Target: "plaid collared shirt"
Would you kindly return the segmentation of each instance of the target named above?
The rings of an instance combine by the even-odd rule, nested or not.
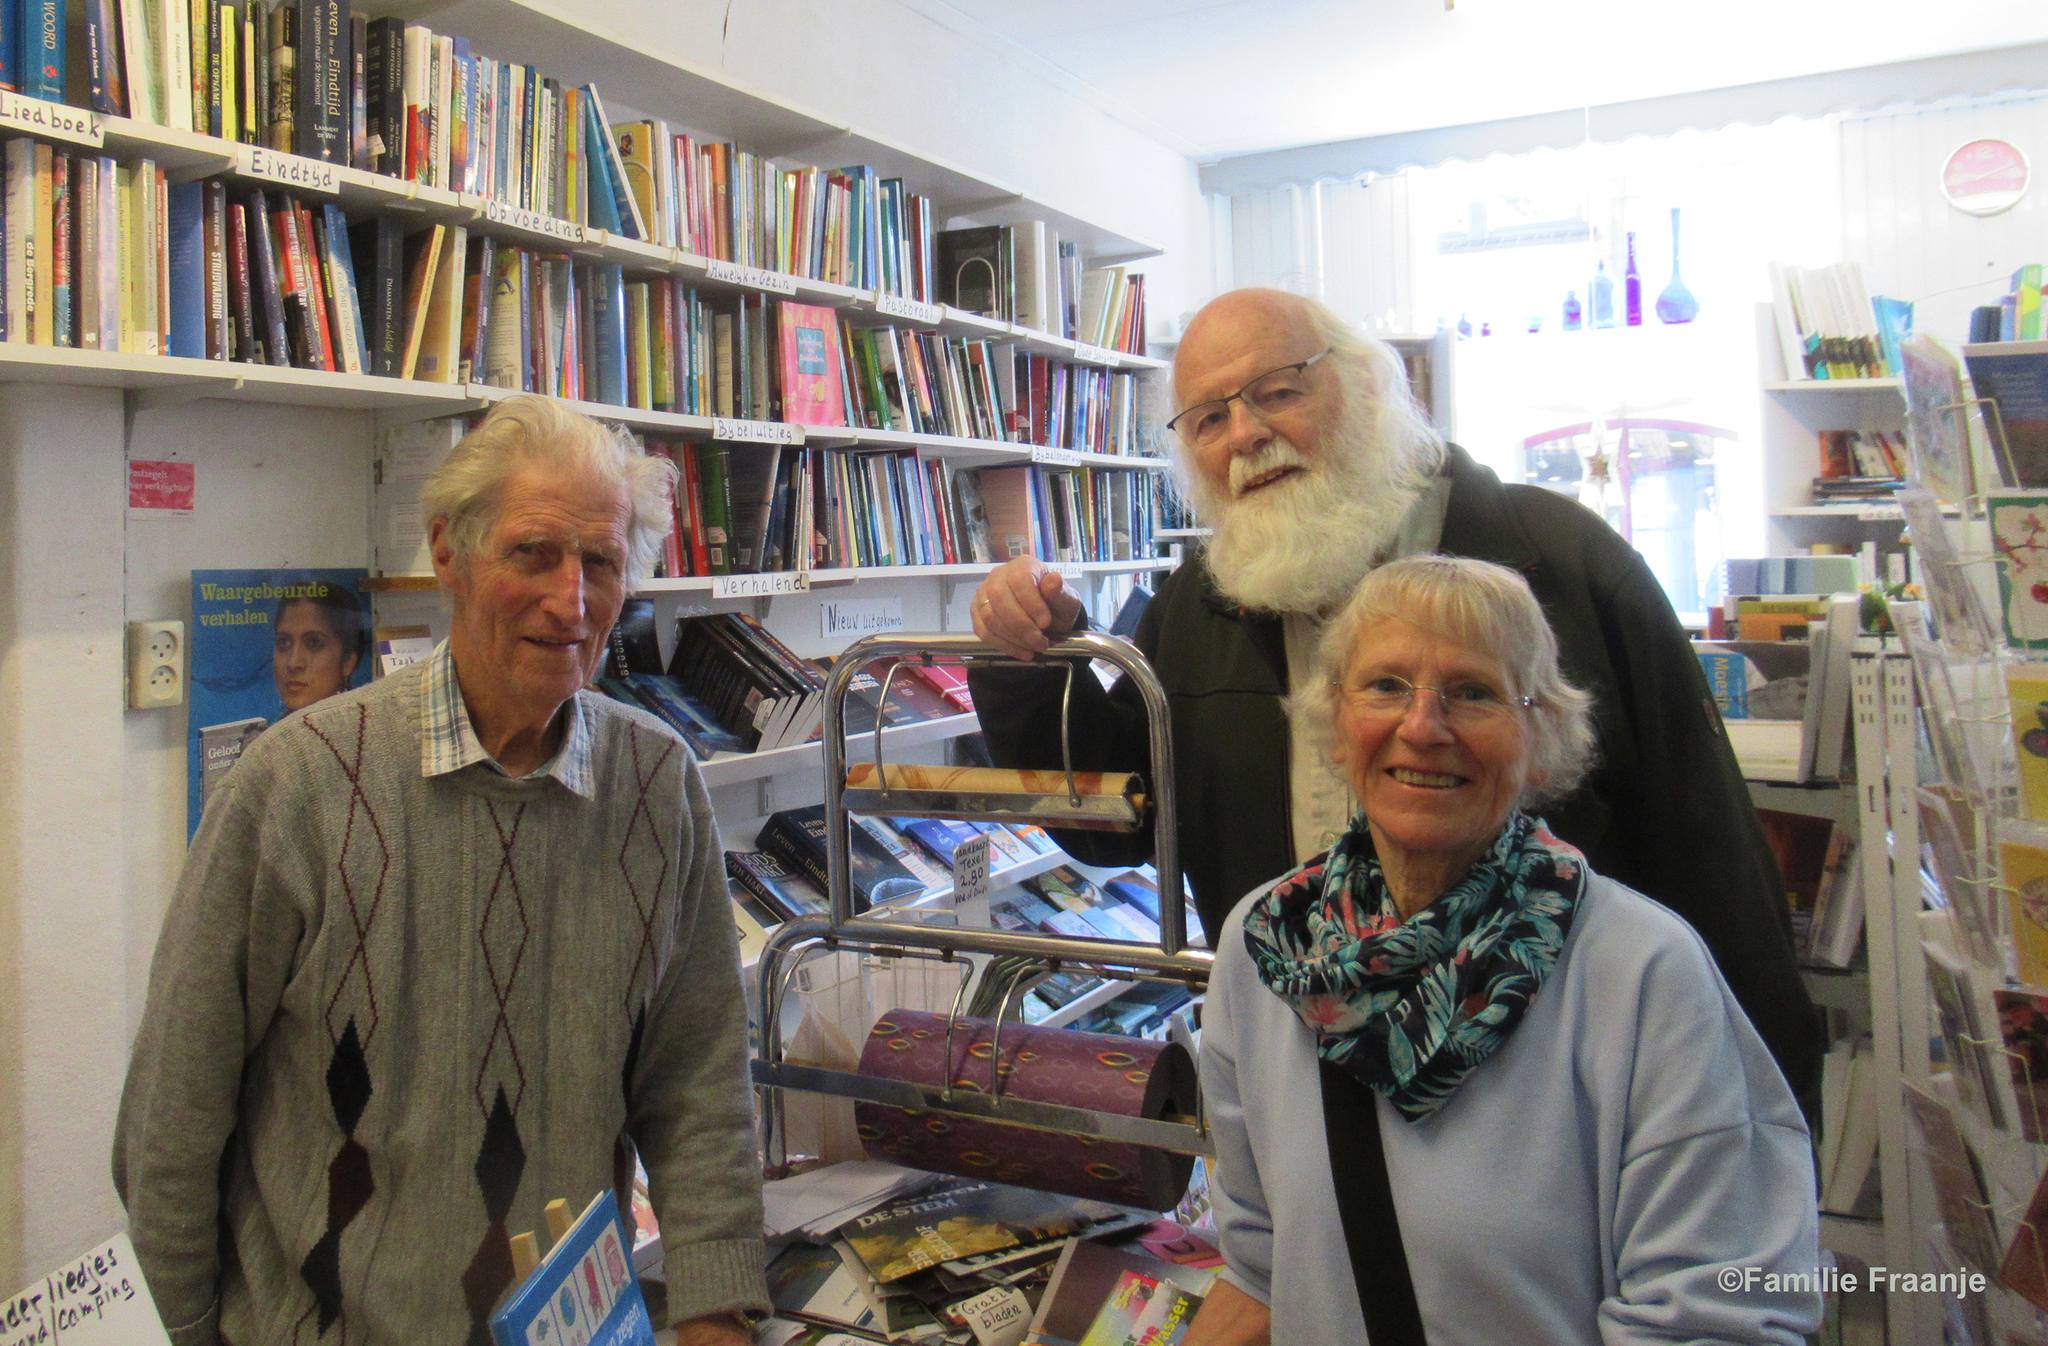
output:
[[[421,687],[421,769],[425,778],[448,774],[479,763],[509,777],[509,773],[487,752],[476,735],[463,700],[449,643],[443,640],[432,653]],[[572,697],[558,713],[568,716],[562,746],[531,776],[551,776],[575,793],[587,799],[595,797],[590,730],[578,698]]]

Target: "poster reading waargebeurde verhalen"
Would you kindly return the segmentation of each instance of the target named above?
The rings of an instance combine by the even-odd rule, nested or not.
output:
[[[188,835],[198,828],[209,793],[254,738],[289,714],[370,679],[370,604],[363,587],[368,572],[359,569],[193,571],[190,664]]]

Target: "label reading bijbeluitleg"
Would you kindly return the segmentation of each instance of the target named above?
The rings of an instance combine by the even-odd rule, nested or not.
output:
[[[987,835],[978,835],[956,846],[953,864],[953,893],[955,905],[986,900],[989,893],[989,873],[990,843]]]
[[[787,274],[721,260],[711,260],[707,267],[707,275],[710,280],[750,287],[780,294],[792,295],[796,293],[795,278]]]
[[[958,1310],[966,1320],[975,1337],[977,1346],[1019,1346],[1028,1332],[1032,1314],[1030,1302],[1023,1293],[1011,1287],[996,1287],[959,1305]]]
[[[487,222],[539,233],[571,244],[582,244],[589,240],[584,226],[545,213],[517,207],[493,198],[485,201],[484,214]]]
[[[1032,463],[1043,465],[1066,467],[1075,467],[1081,465],[1082,459],[1078,450],[1034,446],[1031,450]]]
[[[87,110],[0,90],[0,128],[16,129],[97,149],[104,146],[104,127],[98,116]]]
[[[805,441],[802,426],[790,423],[714,417],[712,436],[717,441],[799,445]]]
[[[782,572],[758,574],[734,574],[713,577],[712,598],[717,599],[767,597],[805,592],[810,589],[810,575],[806,572]]]
[[[878,292],[874,302],[876,312],[882,315],[928,324],[936,324],[942,320],[942,310],[938,305]]]
[[[1075,358],[1080,361],[1107,365],[1113,367],[1119,363],[1119,353],[1090,344],[1077,342],[1075,346]]]
[[[243,146],[238,151],[238,170],[242,175],[270,182],[298,191],[334,195],[339,191],[339,177],[336,164],[299,156],[279,153],[257,146]]]

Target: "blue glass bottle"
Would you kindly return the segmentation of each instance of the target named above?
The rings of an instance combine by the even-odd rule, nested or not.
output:
[[[1635,256],[1635,233],[1631,231],[1626,234],[1626,265],[1624,275],[1624,302],[1627,326],[1639,327],[1642,322],[1642,287]]]
[[[1562,316],[1562,329],[1566,331],[1576,331],[1582,328],[1582,308],[1574,290],[1569,290],[1563,305]]]
[[[1671,211],[1672,229],[1672,271],[1671,280],[1657,298],[1655,310],[1661,322],[1668,324],[1679,324],[1691,322],[1698,315],[1699,303],[1683,282],[1680,273],[1680,209],[1674,206]]]
[[[1594,328],[1610,328],[1616,325],[1614,305],[1613,280],[1606,272],[1604,258],[1596,264],[1596,271],[1589,288],[1591,316],[1590,325]]]

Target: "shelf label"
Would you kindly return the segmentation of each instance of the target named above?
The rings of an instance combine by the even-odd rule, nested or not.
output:
[[[1082,457],[1078,450],[1033,446],[1031,450],[1031,459],[1034,464],[1061,467],[1077,467],[1082,465]]]
[[[1855,518],[1860,522],[1896,522],[1903,516],[1896,506],[1888,508],[1884,507],[1865,507],[1857,509]]]
[[[1062,577],[1063,581],[1074,582],[1085,582],[1086,572],[1083,566],[1077,563],[1063,562],[1050,564],[1047,568]]]
[[[939,305],[882,293],[878,289],[874,302],[876,312],[883,315],[936,326],[941,321],[943,314]]]
[[[708,279],[793,296],[796,292],[796,279],[791,275],[722,260],[710,260],[707,266]]]
[[[238,149],[238,170],[242,175],[256,178],[298,191],[335,195],[339,189],[339,166],[333,163],[277,152],[258,146],[243,146]]]
[[[989,894],[989,872],[990,842],[987,834],[980,834],[958,845],[955,851],[953,866],[953,899],[956,906],[966,903],[986,902]]]
[[[801,445],[804,441],[803,427],[796,424],[720,417],[713,420],[712,439],[726,442],[759,443],[786,445]]]
[[[494,198],[485,201],[484,216],[487,222],[541,234],[574,245],[584,245],[590,241],[584,226],[548,214],[514,206]]]
[[[821,606],[821,637],[828,641],[844,641],[881,633],[904,630],[906,626],[901,595],[876,599],[840,599],[824,601]]]
[[[97,149],[104,147],[104,128],[100,118],[89,110],[0,90],[0,126],[21,130]]]
[[[806,592],[811,588],[809,572],[777,572],[758,574],[732,574],[713,577],[712,599],[718,599],[769,597]]]
[[[1120,363],[1120,353],[1086,343],[1075,342],[1075,360],[1115,367]]]

